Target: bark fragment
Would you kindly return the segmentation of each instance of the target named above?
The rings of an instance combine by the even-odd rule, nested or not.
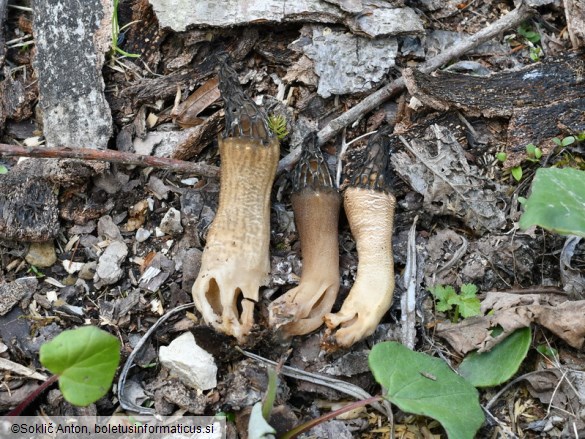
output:
[[[103,93],[104,83],[101,72],[104,60],[104,53],[109,50],[111,38],[111,3],[100,0],[90,0],[82,2],[72,2],[48,0],[41,0],[33,2],[34,30],[37,53],[34,64],[39,81],[39,104],[43,112],[44,133],[49,146],[60,146],[85,145],[98,149],[105,149],[112,133],[112,123],[110,110]]]

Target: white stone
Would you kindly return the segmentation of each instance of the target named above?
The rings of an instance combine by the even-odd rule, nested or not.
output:
[[[137,230],[136,235],[136,241],[139,242],[143,242],[147,240],[151,235],[151,233],[149,230],[142,228],[141,228]]]
[[[188,331],[172,341],[167,347],[164,346],[159,349],[159,358],[162,365],[170,370],[172,374],[176,375],[184,384],[195,389],[208,390],[217,387],[217,368],[213,356],[196,344],[193,334]]]

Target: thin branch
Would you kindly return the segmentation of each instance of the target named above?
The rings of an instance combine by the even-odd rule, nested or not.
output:
[[[534,10],[522,2],[518,7],[506,15],[480,31],[463,39],[457,44],[425,62],[419,66],[418,70],[424,73],[429,73],[439,68],[443,65],[461,56],[467,52],[490,40],[502,32],[506,30],[517,26],[534,14]],[[358,104],[332,121],[318,133],[318,141],[321,146],[344,128],[392,97],[405,89],[405,80],[402,76],[367,97]],[[285,169],[285,164],[296,163],[300,155],[300,150],[292,152],[280,161],[278,171]]]
[[[0,143],[0,157],[21,157],[52,158],[56,159],[69,158],[85,160],[103,161],[128,165],[145,166],[167,169],[177,172],[193,173],[200,176],[211,177],[217,177],[219,174],[219,168],[215,166],[161,157],[149,156],[111,150],[100,150],[88,148],[84,148],[58,147],[54,148],[42,147],[33,147],[5,144]]]

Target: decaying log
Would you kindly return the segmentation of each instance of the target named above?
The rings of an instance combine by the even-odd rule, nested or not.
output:
[[[517,166],[526,155],[525,148],[528,143],[539,145],[545,154],[555,146],[550,140],[554,137],[585,130],[585,59],[582,54],[574,53],[561,58],[554,59],[528,66],[517,71],[497,73],[486,77],[482,77],[446,72],[439,72],[433,76],[409,69],[405,70],[404,76],[409,92],[424,104],[439,110],[458,109],[471,116],[499,117],[510,117],[506,167]]]

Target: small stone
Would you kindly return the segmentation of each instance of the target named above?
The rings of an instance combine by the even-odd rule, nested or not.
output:
[[[95,261],[90,261],[92,262],[85,263],[82,267],[79,272],[79,278],[86,280],[93,280],[96,270],[97,266],[97,262]]]
[[[29,250],[25,258],[26,262],[39,268],[44,268],[51,267],[57,261],[57,257],[53,241],[46,241],[48,242],[36,243],[31,243]]]
[[[63,266],[67,273],[72,274],[80,270],[85,264],[81,262],[74,262],[70,260],[64,260],[63,262]]]
[[[120,266],[120,265],[125,259],[128,253],[127,247],[125,243],[118,241],[113,241],[106,249],[99,259],[99,261],[94,279],[97,288],[101,288],[101,286],[112,284],[120,280],[123,275],[123,271]]]
[[[113,221],[112,216],[106,215],[99,219],[97,227],[98,231],[98,236],[107,239],[114,241],[123,241],[122,236],[118,227]]]
[[[162,220],[159,227],[161,231],[168,235],[172,235],[179,234],[183,232],[183,228],[181,224],[181,215],[179,211],[173,208],[170,208],[165,215]]]
[[[217,387],[217,368],[213,356],[196,344],[193,334],[189,331],[174,339],[167,347],[161,347],[159,353],[161,364],[170,370],[172,374],[176,375],[184,384],[195,389],[208,390]]]
[[[143,242],[147,240],[151,235],[151,233],[149,230],[142,228],[141,228],[137,230],[135,238],[137,242]]]
[[[155,230],[155,236],[160,238],[161,237],[162,237],[166,234],[158,227],[156,227]]]

